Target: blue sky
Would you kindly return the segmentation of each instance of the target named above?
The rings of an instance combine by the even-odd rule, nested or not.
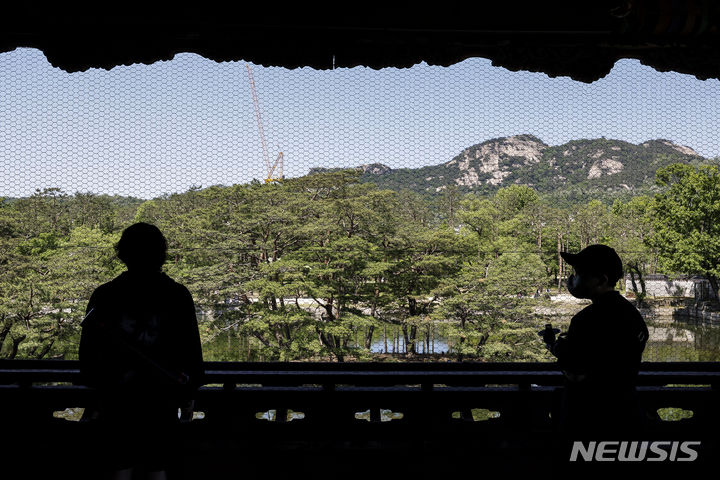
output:
[[[422,63],[408,69],[338,69],[330,71],[253,67],[271,155],[284,151],[286,177],[301,176],[314,166],[349,166],[378,162],[394,167],[417,167],[447,162],[466,147],[494,137],[531,132],[552,146],[572,139],[606,137],[638,143],[661,137],[690,147],[707,157],[720,156],[720,81],[701,81],[689,75],[658,72],[633,60],[621,60],[608,76],[591,84],[529,72],[513,72],[492,66],[488,59],[470,59],[450,67],[432,67]],[[217,63],[193,54],[179,54],[172,61],[69,74],[50,65],[40,51],[26,48],[0,55],[0,196],[30,195],[36,188],[59,187],[70,193],[77,191],[129,195],[146,198],[184,190],[193,185],[234,184],[264,178],[265,170],[244,61]]]

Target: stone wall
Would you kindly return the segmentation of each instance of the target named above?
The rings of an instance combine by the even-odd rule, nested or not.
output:
[[[720,325],[720,310],[716,302],[697,302],[691,297],[671,297],[649,297],[639,309],[645,320],[657,323],[671,323],[680,318],[699,321],[701,323],[711,325]],[[574,298],[568,294],[552,295],[551,301],[541,301],[533,308],[533,312],[539,319],[544,317],[555,325],[562,326],[569,322],[572,316],[591,303],[589,300]],[[637,307],[636,299],[631,296],[625,296]]]
[[[710,284],[708,280],[702,277],[692,277],[684,276],[671,279],[664,275],[648,275],[644,277],[645,287],[648,297],[686,297],[693,298],[699,301],[707,300],[711,294]],[[629,275],[625,276],[625,287],[627,292],[632,292],[632,282]],[[639,291],[641,287],[638,280],[636,276],[636,284]]]

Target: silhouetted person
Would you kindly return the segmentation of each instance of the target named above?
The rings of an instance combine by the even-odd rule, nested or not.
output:
[[[568,290],[573,296],[592,300],[592,304],[584,308],[572,318],[568,331],[555,340],[553,333],[548,332],[544,338],[550,350],[556,357],[566,376],[562,405],[561,429],[570,436],[590,438],[597,435],[613,436],[618,439],[618,434],[631,434],[641,432],[644,420],[644,414],[638,403],[635,388],[643,351],[648,338],[648,329],[639,311],[613,287],[622,276],[622,262],[614,249],[604,245],[590,245],[577,254],[561,253],[562,257],[576,272],[568,278]]]
[[[99,398],[98,423],[103,437],[97,440],[103,454],[100,462],[118,478],[131,478],[133,469],[138,467],[146,471],[151,478],[165,478],[165,472],[172,461],[178,423],[178,408],[182,407],[183,420],[191,420],[194,392],[202,382],[202,352],[193,298],[187,288],[173,280],[160,270],[166,259],[167,243],[159,228],[146,223],[137,223],[124,230],[115,248],[119,258],[127,266],[127,270],[111,281],[96,288],[89,301],[83,322],[79,353],[83,382],[97,389]]]

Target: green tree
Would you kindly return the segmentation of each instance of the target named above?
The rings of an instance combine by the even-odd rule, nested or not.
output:
[[[411,354],[417,353],[417,333],[424,319],[432,310],[435,300],[430,293],[444,277],[453,275],[461,268],[462,264],[474,256],[473,239],[466,235],[462,235],[446,225],[434,229],[428,228],[423,229],[416,225],[404,225],[399,231],[388,253],[394,264],[389,270],[387,281],[393,300],[388,317],[401,324],[407,350]]]
[[[17,218],[17,230],[23,237],[28,238],[43,233],[65,234],[69,232],[70,224],[68,213],[69,207],[67,199],[68,195],[60,189],[54,188],[37,189],[35,193],[29,197],[18,199],[13,205],[20,214]]]
[[[579,248],[583,249],[589,245],[593,244],[602,243],[606,240],[607,229],[609,224],[608,211],[607,206],[598,200],[591,200],[586,204],[579,207],[576,212],[573,224],[575,232],[579,240]]]
[[[612,234],[609,243],[619,254],[623,262],[625,271],[630,275],[632,290],[641,305],[647,295],[645,287],[644,277],[653,266],[657,254],[656,250],[652,245],[654,231],[653,224],[653,199],[646,196],[637,196],[626,202],[616,200],[611,208],[611,226]]]
[[[478,264],[465,266],[457,275],[443,279],[433,292],[440,303],[429,316],[441,325],[441,329],[453,344],[453,350],[460,361],[467,357],[506,361],[522,359],[526,360],[543,358],[544,353],[537,341],[536,327],[531,314],[532,301],[525,297],[519,297],[517,293],[532,290],[545,279],[545,267],[537,254],[528,253],[521,256],[515,252],[502,255],[492,262],[487,275],[483,266]]]
[[[96,195],[90,192],[86,193],[77,192],[68,202],[68,215],[70,224],[75,227],[82,226],[98,229],[106,233],[111,233],[114,229],[114,220],[115,214],[111,199],[108,195]]]
[[[527,209],[538,203],[539,197],[536,191],[530,187],[522,185],[510,185],[510,186],[499,189],[495,195],[494,199],[502,219],[505,220],[511,219]]]
[[[706,275],[710,282],[717,298],[720,269],[720,176],[717,166],[702,166],[696,167],[684,164],[674,164],[657,171],[656,180],[658,185],[665,188],[665,192],[655,195],[655,232],[653,243],[658,248],[660,263],[669,271],[679,273],[690,273]]]

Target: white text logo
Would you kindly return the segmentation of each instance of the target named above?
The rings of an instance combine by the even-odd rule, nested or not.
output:
[[[670,461],[685,462],[697,460],[698,452],[692,447],[700,445],[701,441],[649,441],[591,441],[586,443],[579,441],[574,441],[570,457],[570,461],[610,461],[628,462],[651,461],[655,462]]]

